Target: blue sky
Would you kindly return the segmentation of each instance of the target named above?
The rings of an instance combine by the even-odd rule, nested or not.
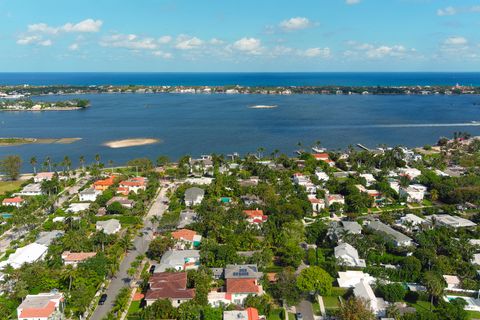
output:
[[[480,71],[480,0],[222,0],[141,0],[137,1],[89,0],[75,1],[55,0],[0,0],[0,71],[264,71]]]

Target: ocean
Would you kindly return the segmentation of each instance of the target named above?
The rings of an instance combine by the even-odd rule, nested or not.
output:
[[[0,147],[0,157],[10,154],[19,154],[24,160],[24,171],[31,170],[29,159],[34,156],[41,162],[48,156],[58,163],[68,155],[76,165],[80,156],[84,156],[89,163],[94,162],[95,154],[99,154],[104,163],[111,161],[118,166],[133,158],[146,157],[153,159],[160,155],[166,155],[175,160],[186,154],[194,156],[211,153],[242,153],[255,152],[260,147],[264,147],[267,154],[277,149],[290,155],[297,149],[300,141],[305,148],[320,140],[327,149],[336,150],[360,143],[372,148],[381,144],[415,146],[433,144],[442,136],[451,136],[456,131],[464,131],[480,136],[480,126],[473,121],[480,121],[480,96],[470,95],[450,96],[436,95],[426,96],[392,95],[387,96],[305,95],[276,96],[272,95],[181,94],[94,94],[90,95],[50,96],[35,97],[36,100],[62,100],[74,98],[82,98],[91,100],[91,107],[85,110],[36,112],[0,112],[0,137],[67,138],[80,137],[81,141],[70,144],[38,144],[4,147]],[[130,138],[156,138],[162,141],[158,144],[118,149],[112,149],[104,145],[108,141]],[[275,109],[251,109],[255,105],[277,105]]]

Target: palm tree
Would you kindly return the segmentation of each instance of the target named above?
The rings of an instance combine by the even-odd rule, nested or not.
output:
[[[36,174],[36,167],[37,161],[36,157],[32,157],[30,160],[30,164],[32,165],[34,173],[35,176]]]
[[[431,299],[430,311],[432,310],[434,299],[437,299],[442,296],[444,291],[445,285],[445,281],[442,276],[437,273],[433,271],[428,271],[424,273],[423,282],[428,291],[430,295]]]
[[[99,154],[96,154],[95,157],[96,163],[97,161],[97,166],[101,165],[100,164],[100,159],[101,159]]]
[[[72,281],[76,274],[76,269],[74,269],[72,265],[67,265],[63,271],[62,273],[62,277],[64,280],[68,280],[69,285],[68,286],[68,290],[70,293],[71,289]]]
[[[127,234],[119,240],[119,245],[124,251],[124,253],[128,253],[126,252],[131,248],[132,248],[131,240],[129,235]]]
[[[63,162],[68,172],[69,170],[70,172],[71,161],[69,157],[67,156],[65,156]]]
[[[85,158],[82,154],[79,158],[79,161],[81,165],[82,169],[83,172],[84,170]]]
[[[108,165],[111,167],[112,175],[114,170],[113,165],[114,164],[113,160],[109,160],[108,163]]]
[[[45,161],[46,167],[47,165],[50,172],[52,171],[51,166],[51,158],[48,156],[47,156]]]

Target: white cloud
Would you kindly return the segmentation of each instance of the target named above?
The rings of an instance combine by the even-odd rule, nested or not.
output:
[[[163,36],[158,39],[158,43],[162,44],[166,44],[171,42],[172,41],[172,37],[167,35],[168,36]]]
[[[305,29],[311,26],[312,24],[308,18],[302,17],[295,17],[290,19],[282,21],[280,24],[280,26],[283,30],[288,31],[292,31]]]
[[[138,50],[142,49],[151,50],[157,49],[158,45],[155,39],[147,37],[141,38],[134,34],[127,34],[129,35],[121,34],[116,34],[111,36],[103,38],[100,44],[101,46],[108,47],[124,48],[129,49]]]
[[[474,5],[476,6],[464,7],[454,7],[450,6],[443,8],[438,9],[437,11],[437,15],[440,16],[450,16],[463,13],[480,13],[480,5]]]
[[[358,43],[354,41],[350,41],[346,44],[352,48],[344,52],[344,56],[350,56],[350,57],[362,55],[370,59],[381,59],[387,57],[394,57],[401,58],[405,57],[410,56],[416,53],[416,48],[408,48],[404,46],[399,44],[391,45],[376,45],[368,43]]]
[[[175,47],[178,49],[183,50],[189,50],[197,48],[201,46],[204,42],[200,39],[196,37],[190,37],[186,35],[179,35],[177,39],[177,43]]]
[[[449,16],[457,14],[457,9],[451,6],[441,9],[438,9],[437,11],[437,15],[440,16]]]
[[[233,43],[232,47],[237,50],[248,53],[249,54],[259,54],[262,50],[261,41],[260,39],[243,37],[245,38],[243,38],[238,40]]]
[[[58,27],[52,27],[45,23],[40,23],[28,25],[28,32],[35,33],[58,34],[64,32],[69,33],[73,32],[80,33],[92,33],[99,32],[101,27],[103,23],[101,20],[85,19],[85,20],[79,22],[75,24],[70,22]]]
[[[78,43],[75,43],[71,44],[68,48],[69,50],[74,51],[78,50],[79,49],[79,45]]]
[[[353,5],[357,4],[361,2],[361,0],[345,0],[345,3],[349,5]]]
[[[455,36],[447,38],[444,42],[445,45],[452,45],[454,46],[465,45],[469,42],[468,41],[466,38],[459,36]]]
[[[33,36],[26,36],[19,38],[16,42],[17,44],[22,45],[35,45],[46,46],[50,46],[54,43],[49,39],[44,39],[40,36],[36,35],[31,35]]]
[[[330,48],[326,47],[327,48],[321,48],[317,47],[315,48],[310,48],[305,50],[301,52],[300,53],[301,56],[310,57],[310,58],[317,57],[323,57],[325,58],[330,57],[331,52]]]
[[[173,57],[171,53],[162,51],[158,50],[160,51],[154,51],[151,53],[155,56],[160,57],[164,59],[169,59]]]
[[[221,40],[216,38],[212,38],[209,42],[210,44],[215,45],[220,45],[224,43],[225,42]]]

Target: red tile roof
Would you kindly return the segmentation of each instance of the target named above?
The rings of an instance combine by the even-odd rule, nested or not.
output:
[[[62,253],[62,259],[67,262],[80,262],[96,256],[97,253],[95,252],[81,252],[75,253],[67,251],[66,251]]]
[[[259,292],[259,288],[257,284],[256,283],[256,279],[231,279],[231,278],[226,280],[226,292],[229,293],[257,293]]]
[[[114,184],[114,176],[112,176],[105,179],[101,180],[99,180],[95,181],[93,185],[96,186],[110,186]]]
[[[51,316],[51,315],[55,310],[55,302],[51,301],[44,307],[42,308],[26,308],[21,311],[19,318],[47,318]]]
[[[195,289],[186,289],[187,279],[187,273],[183,272],[172,273],[170,272],[163,272],[161,273],[157,273],[152,275],[149,280],[150,289],[146,292],[145,299],[148,300],[153,300],[169,298],[174,299],[193,299],[195,296]]]
[[[25,200],[20,197],[15,197],[11,198],[6,198],[1,202],[6,203],[19,203],[24,201]]]
[[[246,309],[248,316],[248,320],[258,320],[259,318],[258,310],[256,308],[250,307]]]
[[[174,239],[181,240],[187,240],[193,242],[194,238],[197,233],[195,231],[187,229],[180,229],[180,230],[172,232],[172,234],[171,234]]]

